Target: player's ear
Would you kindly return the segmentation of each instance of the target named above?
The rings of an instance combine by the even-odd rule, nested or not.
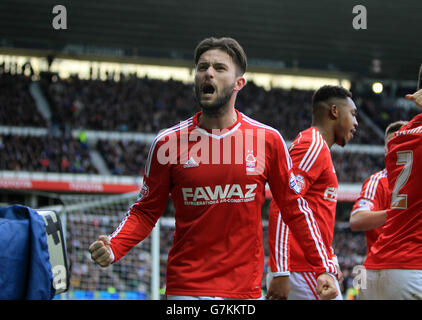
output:
[[[340,114],[340,108],[335,104],[331,104],[329,108],[329,114],[330,118],[334,120],[339,118]]]
[[[240,77],[237,77],[234,88],[234,91],[239,91],[244,87],[246,83],[246,79],[242,76],[238,76]]]

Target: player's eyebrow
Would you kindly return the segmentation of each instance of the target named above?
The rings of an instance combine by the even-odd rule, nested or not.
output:
[[[216,62],[215,64],[214,62],[214,66],[215,68],[220,67],[226,68],[228,67],[227,64],[226,64],[222,62]]]
[[[213,65],[214,68],[218,67],[222,67],[226,68],[229,66],[226,63],[222,62],[213,62],[205,61],[206,60],[198,62],[197,66],[203,66],[201,67],[206,66]]]
[[[199,61],[197,65],[198,66],[203,66],[211,64],[207,61]]]

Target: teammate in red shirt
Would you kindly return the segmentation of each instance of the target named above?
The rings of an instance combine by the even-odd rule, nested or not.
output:
[[[422,157],[422,114],[419,114],[401,128],[388,143],[388,152],[385,160],[391,197],[390,207],[387,212],[387,218],[381,234],[371,248],[364,265],[366,269],[364,273],[360,275],[361,279],[359,294],[359,299],[422,299],[422,199],[421,195],[422,183],[422,167],[418,162]],[[411,95],[406,95],[407,99],[414,101],[422,109],[422,89]]]
[[[343,147],[352,138],[357,126],[356,115],[357,111],[350,92],[339,86],[324,86],[315,92],[313,99],[313,126],[299,133],[290,147],[290,151],[297,182],[301,190],[301,194],[306,200],[314,213],[318,225],[321,231],[321,239],[327,248],[331,247],[333,238],[337,198],[338,183],[329,148],[335,143]],[[284,207],[280,210],[273,200],[270,205],[269,220],[269,238],[270,256],[269,263],[271,270],[268,281],[273,277],[268,287],[267,298],[275,299],[320,299],[316,286],[315,270],[306,258],[306,254],[299,245],[302,239],[290,233],[282,218]],[[335,259],[332,250],[328,256],[330,260]],[[335,280],[338,290],[340,291],[337,279]],[[336,298],[341,300],[341,294]]]
[[[384,169],[373,174],[365,180],[361,190],[360,196],[356,201],[352,209],[350,219],[350,228],[354,231],[365,231],[367,254],[368,254],[371,246],[377,239],[386,220],[387,212],[391,202],[391,198],[388,187],[387,170]],[[388,125],[385,131],[385,153],[389,152],[388,151],[387,145],[390,139],[394,136],[394,132],[398,131],[400,127],[407,123],[406,121],[397,121]]]
[[[283,218],[296,236],[302,240],[301,244],[309,262],[319,277],[318,289],[325,298],[332,298],[338,294],[330,273],[335,274],[336,268],[330,259],[311,211],[306,202],[299,194],[286,145],[278,131],[249,118],[234,108],[236,96],[245,84],[246,56],[238,43],[230,38],[209,38],[202,41],[195,50],[195,93],[202,110],[190,119],[160,133],[152,143],[146,165],[143,186],[138,200],[133,204],[122,222],[111,236],[102,236],[90,246],[91,258],[104,267],[119,260],[134,246],[148,236],[165,208],[170,194],[176,210],[175,215],[176,226],[173,245],[168,255],[166,293],[169,299],[225,298],[254,299],[261,297],[261,282],[264,259],[262,236],[261,209],[265,199],[265,184],[269,185],[279,206],[284,207]]]

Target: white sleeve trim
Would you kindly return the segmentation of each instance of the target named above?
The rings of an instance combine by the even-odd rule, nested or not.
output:
[[[372,210],[368,207],[359,207],[357,208],[351,212],[351,216],[357,213],[357,212],[364,211],[370,211]]]
[[[115,261],[115,257],[113,252],[111,248],[108,249],[110,249],[111,259],[112,257],[112,262],[110,263],[114,263]]]
[[[286,271],[284,272],[272,272],[272,276],[275,277],[286,276],[290,276],[290,271]]]

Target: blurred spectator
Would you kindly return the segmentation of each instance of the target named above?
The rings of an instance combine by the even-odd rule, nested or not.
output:
[[[82,140],[59,136],[55,137],[51,136],[40,137],[24,136],[0,135],[0,170],[17,170],[51,172],[90,173],[98,173],[90,159],[88,145]],[[142,176],[150,147],[150,143],[124,140],[120,141],[110,140],[112,141],[99,140],[96,146],[112,175]],[[339,182],[355,182],[360,183],[373,172],[384,168],[384,158],[378,155],[344,152],[333,152],[332,156]]]
[[[171,126],[187,118],[193,113],[192,109],[195,105],[192,86],[176,81],[168,81],[154,80],[146,78],[140,79],[132,76],[117,82],[113,80],[82,80],[77,77],[72,77],[65,80],[59,79],[48,84],[44,83],[44,87],[51,102],[54,116],[53,122],[62,125],[69,125],[75,128],[81,128],[93,130],[152,132],[156,132],[163,127]]]
[[[55,123],[61,125],[94,130],[131,131],[155,133],[159,128],[172,126],[194,114],[197,110],[192,85],[173,80],[165,81],[133,77],[127,77],[118,82],[111,80],[82,80],[74,76],[68,79],[59,79],[44,86],[52,105]],[[299,132],[309,126],[312,120],[311,102],[313,91],[309,90],[283,89],[276,88],[268,91],[250,81],[238,95],[236,107],[247,115],[278,129],[286,140],[293,140]],[[375,134],[373,130],[359,119],[360,127],[352,143],[359,143],[382,144],[383,140]]]
[[[2,143],[0,145],[0,170],[25,171],[59,172],[78,173],[98,173],[97,169],[93,166],[87,150],[80,141],[75,139],[46,136],[42,137],[6,135],[0,135]]]
[[[353,268],[356,266],[363,265],[366,253],[366,244],[365,237],[363,232],[354,232],[350,230],[347,223],[336,223],[335,228],[333,244],[332,246],[338,259],[341,270],[342,270],[344,279],[342,287],[342,292],[344,296],[349,288],[353,288]]]
[[[0,125],[15,126],[25,126],[44,127],[46,126],[46,122],[38,111],[34,100],[29,91],[30,78],[22,74],[12,74],[5,72],[0,72]]]
[[[421,112],[413,103],[402,106],[398,105],[398,100],[393,101],[390,99],[381,100],[383,99],[372,99],[367,98],[362,100],[361,107],[367,114],[376,125],[383,131],[391,123],[395,121],[412,119],[416,115]],[[409,106],[407,108],[404,106]]]
[[[144,169],[150,146],[150,144],[136,141],[107,141],[99,140],[97,143],[97,148],[105,160],[112,174],[119,175],[143,175]]]
[[[357,182],[361,183],[370,175],[374,172],[381,170],[385,167],[384,162],[384,156],[369,154],[356,153],[344,152],[339,153],[335,152],[332,152],[332,157],[334,165],[337,175],[338,181],[343,183],[350,182]]]

